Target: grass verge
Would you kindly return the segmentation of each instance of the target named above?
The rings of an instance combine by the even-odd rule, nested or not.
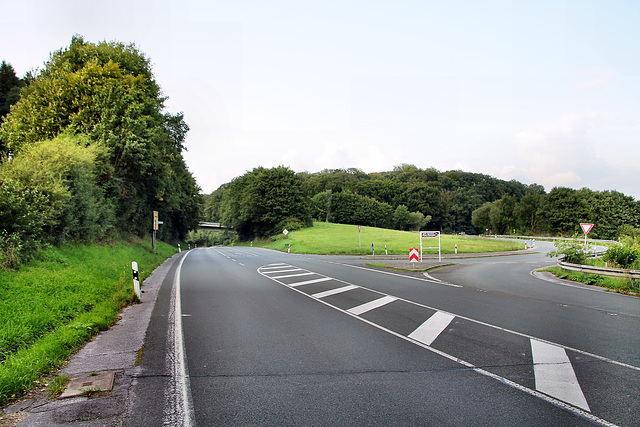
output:
[[[625,294],[638,294],[639,292],[638,284],[633,284],[630,278],[607,276],[591,274],[587,273],[586,276],[583,272],[564,270],[558,267],[550,267],[550,268],[543,270],[551,273],[559,278],[601,287],[617,292]]]
[[[420,238],[418,233],[370,227],[363,227],[360,236],[356,225],[335,224],[320,222],[315,222],[313,227],[291,232],[287,236],[279,235],[272,240],[254,241],[253,245],[286,252],[291,243],[291,251],[295,253],[341,255],[372,255],[371,246],[374,242],[376,255],[385,254],[385,244],[389,255],[408,255],[410,248],[420,248]],[[458,253],[470,253],[503,252],[524,249],[524,243],[506,240],[450,235],[441,235],[442,254],[454,254],[457,246]],[[423,247],[438,247],[438,238],[423,239]],[[424,253],[437,254],[437,249],[425,249]]]
[[[118,314],[122,308],[136,301],[132,288],[131,261],[138,261],[140,280],[149,276],[156,267],[177,251],[172,247],[160,242],[156,247],[156,253],[151,252],[151,241],[131,237],[128,241],[119,241],[101,245],[71,245],[60,248],[51,248],[41,252],[37,260],[23,266],[17,271],[0,271],[0,405],[21,395],[32,387],[38,379],[60,367],[73,353],[100,331],[107,329],[118,320]]]

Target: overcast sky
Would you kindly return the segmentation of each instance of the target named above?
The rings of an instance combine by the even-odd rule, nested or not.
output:
[[[151,59],[155,77],[169,100],[165,103],[169,112],[183,112],[191,130],[187,137],[185,159],[205,194],[256,166],[272,167],[285,164],[297,172],[354,167],[367,172],[387,171],[404,162],[443,171],[455,169],[484,173],[503,179],[544,185],[548,192],[555,186],[620,191],[640,200],[640,2],[607,0],[545,1],[410,1],[406,0],[330,1],[231,1],[119,1],[0,0],[0,59],[12,64],[19,76],[47,61],[51,52],[68,45],[74,33],[92,42],[113,40],[134,44]]]

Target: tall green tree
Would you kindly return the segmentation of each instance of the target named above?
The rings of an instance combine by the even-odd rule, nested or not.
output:
[[[232,181],[223,195],[222,210],[222,221],[235,229],[241,238],[265,237],[282,232],[276,228],[282,221],[295,218],[307,225],[311,225],[311,217],[309,211],[308,198],[304,195],[301,181],[291,169],[282,166],[269,169],[259,167]]]
[[[61,49],[53,54],[41,72],[25,89],[0,129],[0,136],[10,151],[17,156],[26,147],[40,140],[51,139],[62,133],[87,135],[91,144],[102,145],[106,150],[104,156],[100,158],[100,185],[115,202],[120,229],[144,233],[149,229],[151,211],[159,210],[161,217],[172,219],[164,225],[164,233],[178,237],[197,224],[200,202],[192,203],[192,199],[198,198],[199,190],[182,160],[184,138],[188,128],[181,114],[173,115],[162,112],[165,100],[151,70],[150,61],[135,46],[114,42],[88,43],[80,36],[74,36],[69,47]],[[189,203],[185,206],[179,206],[178,200]]]
[[[18,101],[20,97],[20,90],[24,83],[21,79],[18,78],[13,67],[4,60],[0,65],[0,125],[2,125],[5,117],[10,111],[10,107]],[[0,157],[7,153],[7,149],[0,136]]]

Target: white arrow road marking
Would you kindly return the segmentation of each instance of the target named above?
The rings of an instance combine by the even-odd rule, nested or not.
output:
[[[448,326],[455,316],[444,312],[437,311],[419,327],[411,333],[408,337],[416,340],[430,346],[435,340],[444,330]]]
[[[535,380],[537,390],[578,407],[590,412],[590,409],[579,384],[573,368],[564,348],[532,339],[530,339],[533,357]]]

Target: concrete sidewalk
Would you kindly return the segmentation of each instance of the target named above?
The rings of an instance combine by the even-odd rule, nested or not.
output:
[[[71,358],[69,363],[61,372],[73,378],[83,377],[93,373],[116,373],[112,391],[99,393],[91,397],[75,397],[59,400],[53,400],[40,393],[34,398],[27,399],[14,404],[5,409],[4,419],[0,420],[0,427],[16,425],[22,427],[67,425],[71,423],[78,426],[126,426],[131,404],[130,391],[140,373],[140,369],[137,365],[144,345],[146,333],[159,290],[161,286],[180,254],[177,254],[163,263],[143,282],[141,303],[127,307],[121,314],[121,318],[114,326],[98,335]]]

